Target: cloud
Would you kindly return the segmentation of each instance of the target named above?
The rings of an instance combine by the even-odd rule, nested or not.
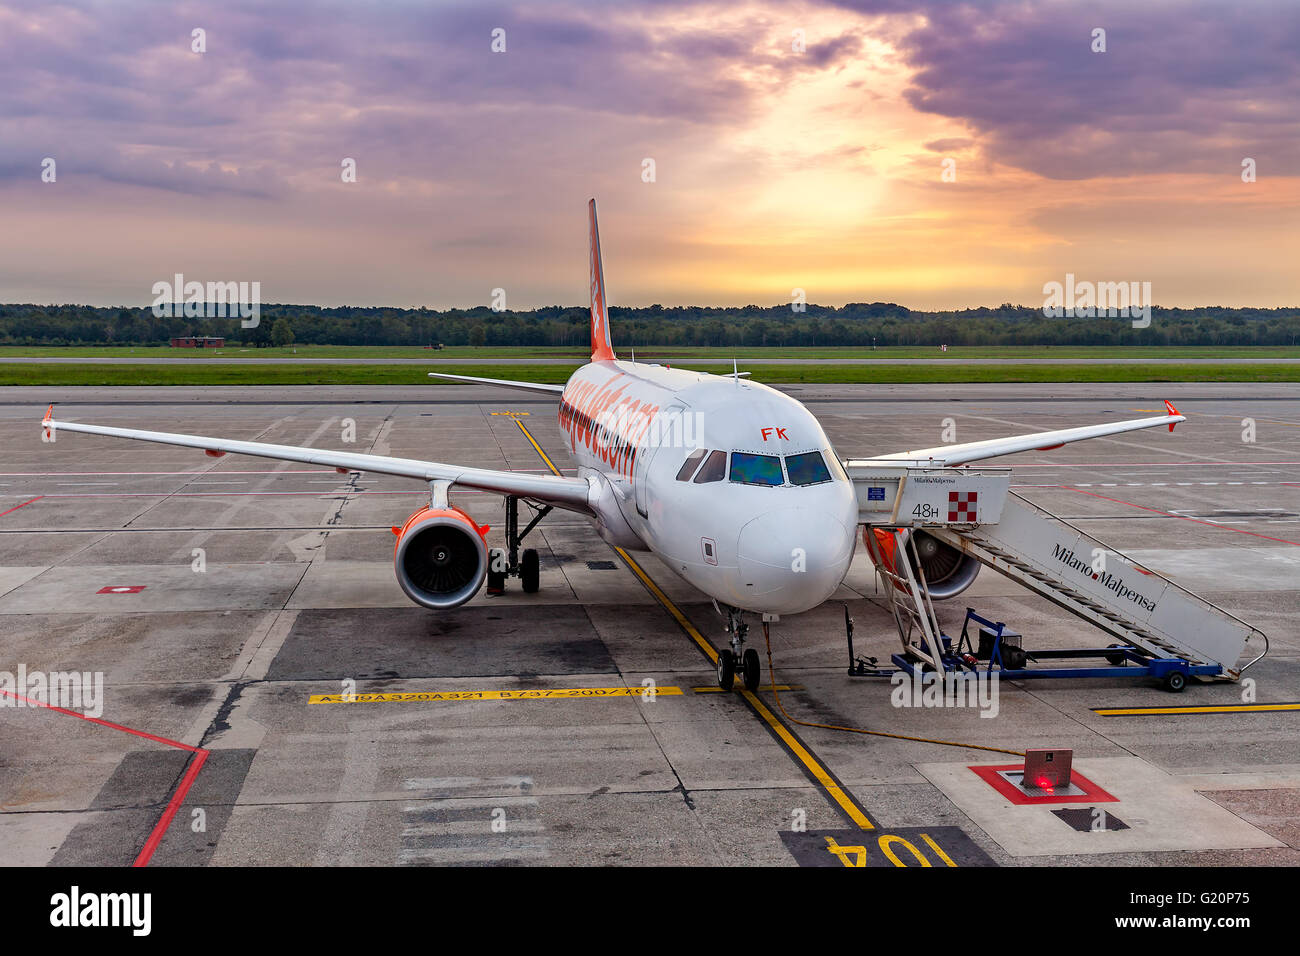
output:
[[[1173,172],[1238,174],[1242,157],[1251,156],[1276,174],[1295,175],[1300,144],[1300,57],[1300,7],[1289,3],[1250,2],[1226,5],[1205,1],[1137,5],[1111,1],[1082,8],[1055,3],[998,2],[918,6],[929,15],[900,42],[908,64],[916,71],[906,97],[916,109],[965,122],[990,158],[1057,180]],[[1094,28],[1105,29],[1106,52],[1092,52]],[[847,3],[857,9],[881,9],[881,3]]]
[[[941,280],[957,305],[980,270],[1019,267],[1031,247],[1070,241],[1069,227],[1041,211],[1072,200],[1073,182],[1104,194],[1117,179],[1176,176],[1235,178],[1246,155],[1260,163],[1256,197],[1285,208],[1286,192],[1267,193],[1279,176],[1296,173],[1300,12],[1293,5],[1125,4],[1113,0],[1082,10],[1056,2],[897,0],[747,0],[725,5],[697,0],[563,0],[357,3],[353,0],[226,0],[221,3],[74,0],[39,4],[0,1],[0,185],[11,222],[31,247],[14,251],[1,278],[79,273],[80,287],[149,288],[150,277],[178,271],[259,269],[280,298],[310,301],[476,303],[493,287],[509,285],[512,303],[580,301],[584,293],[584,201],[600,196],[613,283],[650,302],[733,293],[746,302],[773,281],[806,276],[831,246],[845,260],[832,277],[845,298],[864,298],[861,262],[872,262],[880,283],[908,274],[908,295]],[[979,235],[956,271],[934,255],[962,235]],[[958,182],[942,183],[936,153],[961,155]],[[58,187],[39,183],[45,155],[59,162]],[[1108,53],[1090,53],[1091,29],[1107,28]],[[357,183],[339,178],[344,157],[357,161]],[[507,53],[490,52],[493,29],[505,29]],[[643,159],[657,161],[657,183],[641,182]],[[189,49],[195,27],[206,30],[207,53]],[[795,28],[807,34],[803,54],[790,49]],[[1202,205],[1206,218],[1241,193]],[[71,234],[81,237],[74,262],[64,262]]]
[[[963,137],[955,137],[931,141],[924,144],[926,149],[938,153],[945,153],[963,150],[973,146],[976,140]]]
[[[536,171],[533,154],[548,142],[589,136],[594,125],[624,126],[632,122],[658,129],[661,143],[672,141],[671,126],[735,126],[762,107],[764,99],[800,75],[827,70],[856,53],[860,38],[846,33],[810,44],[804,57],[764,48],[765,26],[758,15],[719,17],[685,3],[659,17],[654,5],[547,3],[513,6],[485,2],[421,6],[287,0],[273,4],[237,0],[221,5],[130,3],[0,7],[0,117],[20,124],[24,143],[41,143],[42,155],[77,155],[77,173],[164,190],[256,194],[335,181],[342,156],[367,157],[370,176],[435,178],[447,184],[482,174],[483,164],[496,165],[502,147],[517,143],[513,163]],[[27,158],[0,163],[0,177],[26,177],[33,167]],[[198,25],[206,31],[207,52],[191,52],[191,31]],[[492,30],[505,29],[506,53],[491,52]],[[524,149],[520,132],[535,133],[537,147]]]

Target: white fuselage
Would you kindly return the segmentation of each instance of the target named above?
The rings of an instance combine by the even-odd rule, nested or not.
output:
[[[856,545],[857,501],[821,425],[801,403],[766,386],[738,379],[621,361],[599,361],[579,368],[564,387],[559,422],[581,476],[597,473],[614,489],[611,498],[638,542],[695,587],[721,603],[753,612],[796,613],[819,605],[834,592],[848,571]]]

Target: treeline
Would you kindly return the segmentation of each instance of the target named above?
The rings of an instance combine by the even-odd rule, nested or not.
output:
[[[954,311],[917,311],[892,303],[851,303],[840,308],[808,305],[805,312],[793,312],[789,306],[610,308],[615,340],[619,346],[771,347],[1034,345],[1209,345],[1300,345],[1300,309],[1203,307],[1188,309],[1152,308],[1150,327],[1135,329],[1128,318],[1046,318],[1041,308],[1010,305]],[[230,345],[263,346],[277,341],[324,345],[585,346],[589,340],[587,307],[548,307],[532,310],[494,312],[486,307],[447,310],[281,305],[262,306],[259,326],[244,330],[239,319],[156,317],[150,308],[109,308],[72,305],[0,305],[0,345],[34,346],[165,345],[172,337],[192,335],[224,336]],[[277,323],[286,324],[276,336]]]

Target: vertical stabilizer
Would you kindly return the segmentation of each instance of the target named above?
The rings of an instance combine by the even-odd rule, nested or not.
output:
[[[594,198],[589,201],[590,261],[591,361],[613,361],[615,357],[612,347],[607,303],[597,222],[596,204]]]

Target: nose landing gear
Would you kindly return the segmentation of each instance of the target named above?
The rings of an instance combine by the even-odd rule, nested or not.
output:
[[[730,649],[724,649],[719,652],[717,666],[717,679],[720,688],[727,691],[732,689],[737,671],[739,669],[744,687],[751,692],[758,690],[761,673],[761,667],[758,653],[752,648],[742,649],[750,626],[742,620],[740,611],[728,607],[726,631],[731,634]]]

